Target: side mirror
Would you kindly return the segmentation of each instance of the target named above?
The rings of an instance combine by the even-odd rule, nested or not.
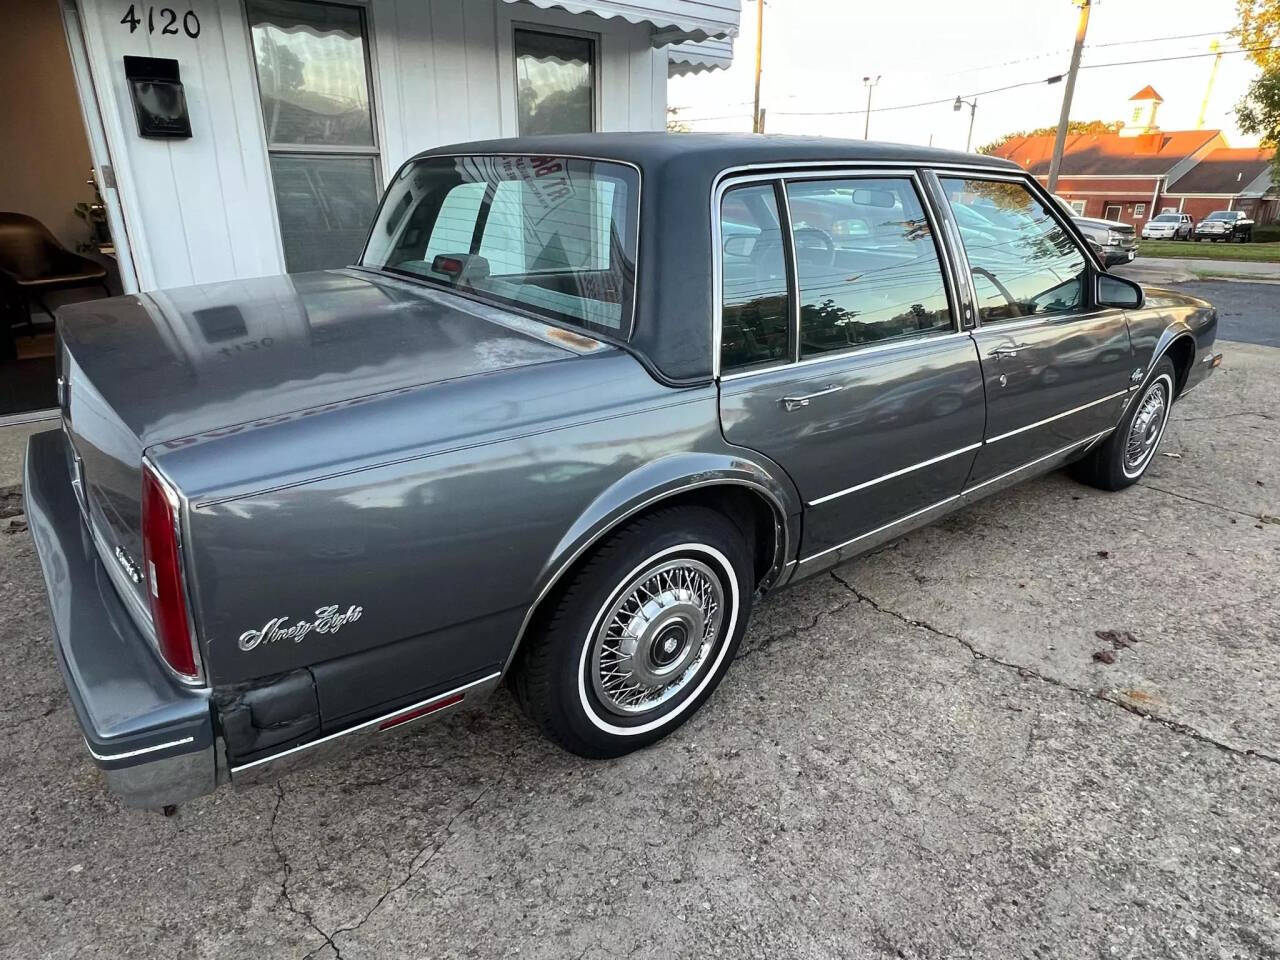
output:
[[[1145,298],[1143,289],[1137,282],[1112,274],[1102,273],[1097,275],[1096,298],[1098,305],[1123,309],[1138,309],[1143,305]]]
[[[757,235],[737,234],[725,238],[723,242],[723,249],[726,255],[734,257],[749,257],[757,240]]]

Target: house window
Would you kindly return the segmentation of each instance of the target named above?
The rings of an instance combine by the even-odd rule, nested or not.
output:
[[[1133,215],[1135,219],[1139,219],[1145,217],[1145,204],[1140,203],[1134,205],[1134,211]]]
[[[1122,206],[1119,204],[1106,204],[1104,211],[1103,219],[1119,222],[1122,216]]]
[[[1069,200],[1068,204],[1076,216],[1083,217],[1085,213],[1086,201],[1082,199],[1078,199],[1074,200]]]
[[[342,266],[357,260],[379,200],[379,157],[372,106],[365,17],[362,8],[331,3],[294,0],[247,0],[267,145],[287,271],[297,272]]]
[[[592,38],[578,35],[555,34],[521,28],[514,30],[519,136],[543,134],[589,132],[594,131],[596,68],[595,42]]]

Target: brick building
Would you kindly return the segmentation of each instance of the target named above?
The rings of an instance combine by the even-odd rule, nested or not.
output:
[[[1280,186],[1272,182],[1268,168],[1273,151],[1257,148],[1231,149],[1220,130],[1161,131],[1156,122],[1162,97],[1149,85],[1129,99],[1130,110],[1121,129],[1114,133],[1069,135],[1065,145],[1057,190],[1082,215],[1130,223],[1139,228],[1153,215],[1168,210],[1184,210],[1197,219],[1216,209],[1247,209],[1260,224],[1280,218]],[[1013,138],[995,151],[997,155],[1011,159],[1046,183],[1053,151],[1054,135]]]

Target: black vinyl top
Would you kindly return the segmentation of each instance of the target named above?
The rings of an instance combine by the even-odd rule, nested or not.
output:
[[[750,165],[781,167],[835,161],[911,166],[952,165],[1021,172],[1017,165],[1004,159],[925,147],[869,141],[783,135],[624,132],[508,138],[446,145],[423,152],[417,157],[488,154],[578,157],[631,163],[641,171],[640,241],[636,281],[636,311],[631,342],[667,380],[683,383],[701,382],[712,377],[711,326],[715,292],[712,287],[711,191],[716,180],[726,169]]]

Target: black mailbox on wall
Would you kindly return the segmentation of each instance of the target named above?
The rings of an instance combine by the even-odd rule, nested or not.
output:
[[[124,56],[125,71],[132,98],[140,136],[150,138],[175,139],[190,138],[192,134],[183,87],[180,78],[178,61],[174,59],[131,56]]]

